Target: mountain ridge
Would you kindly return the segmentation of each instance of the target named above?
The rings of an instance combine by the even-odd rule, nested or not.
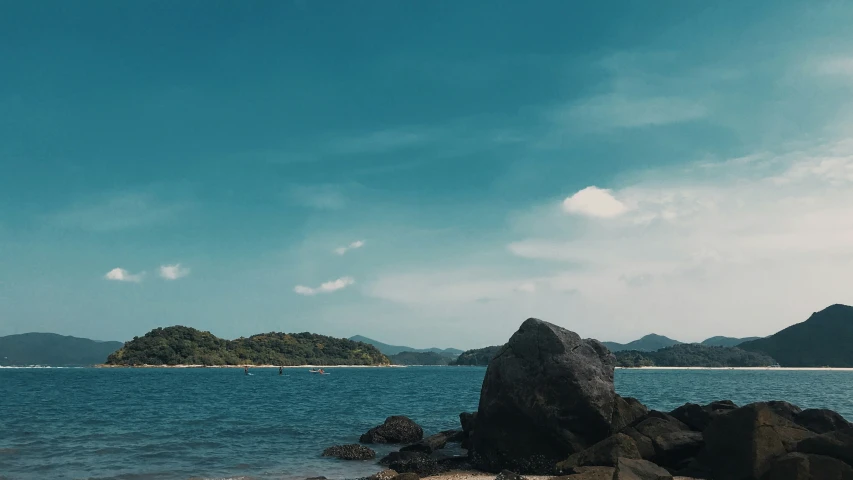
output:
[[[431,348],[419,349],[406,346],[400,346],[387,344],[361,335],[354,335],[348,339],[350,340],[365,343],[372,345],[378,349],[385,355],[396,355],[404,352],[425,353],[431,352],[454,357],[464,352],[463,351],[455,348],[447,348],[443,349],[434,347]]]
[[[43,332],[29,332],[0,337],[0,365],[11,366],[27,366],[31,365],[54,366],[87,366],[102,363],[108,355],[123,346],[123,342],[113,341],[101,341],[67,335]]]

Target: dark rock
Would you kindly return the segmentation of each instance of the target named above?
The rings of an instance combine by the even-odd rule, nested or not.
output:
[[[652,438],[653,445],[656,453],[655,458],[656,463],[667,466],[671,466],[675,467],[684,463],[699,453],[704,445],[704,438],[702,432],[684,431],[678,431],[663,434]]]
[[[653,463],[645,460],[635,459],[620,458],[617,462],[613,480],[671,480],[673,477],[668,471]]]
[[[613,480],[615,469],[614,467],[594,466],[589,466],[585,467],[577,467],[572,469],[572,473],[570,475],[555,477],[553,477],[549,480]]]
[[[637,399],[630,397],[622,397],[617,394],[615,397],[613,415],[611,423],[612,425],[612,431],[617,432],[628,426],[648,414],[649,410]]]
[[[710,422],[712,418],[712,413],[710,409],[707,409],[697,404],[689,403],[677,408],[671,412],[671,415],[688,426],[692,429],[700,432],[704,430]]]
[[[409,418],[404,416],[392,416],[387,418],[383,424],[371,429],[360,437],[360,443],[394,444],[413,443],[423,439],[423,432],[422,428]]]
[[[796,451],[801,453],[821,455],[832,457],[841,460],[849,465],[853,466],[853,426],[848,428],[823,434],[802,440],[796,446]]]
[[[461,431],[451,430],[450,431],[446,431],[427,437],[420,441],[411,445],[401,448],[400,451],[415,451],[429,454],[437,450],[444,448],[449,441],[457,436]]]
[[[573,454],[566,460],[556,464],[556,471],[561,472],[568,471],[575,467],[590,466],[615,466],[619,457],[638,459],[642,458],[633,439],[629,436],[621,433],[616,434],[580,452]]]
[[[831,410],[825,409],[806,409],[801,412],[794,418],[794,422],[814,432],[821,434],[839,430],[852,426],[843,416]]]
[[[776,414],[790,421],[795,421],[795,419],[802,411],[799,407],[784,401],[768,401],[764,403]]]
[[[461,427],[464,433],[470,433],[473,429],[476,420],[477,412],[472,413],[464,412],[460,414],[460,421]]]
[[[613,379],[615,358],[598,340],[583,340],[575,333],[532,317],[526,321],[490,362],[484,379],[471,446],[472,463],[480,469],[492,472],[509,469],[533,473],[552,473],[555,463],[604,439],[610,434],[615,398]]]
[[[706,463],[711,469],[715,477],[730,480],[755,479],[761,477],[769,467],[770,461],[774,458],[785,454],[795,446],[798,442],[815,434],[780,416],[765,403],[754,403],[715,417],[704,431]]]
[[[692,431],[689,427],[683,423],[671,417],[671,420],[666,420],[659,417],[649,417],[633,427],[635,429],[642,434],[652,439],[663,434],[682,431],[683,432]]]
[[[375,452],[371,449],[362,445],[356,444],[345,445],[335,446],[328,448],[323,451],[322,456],[333,457],[344,460],[365,460],[375,458]]]
[[[327,477],[323,476],[319,476],[317,477],[309,477],[305,479],[307,480],[327,480]]]
[[[395,476],[392,480],[419,480],[420,478],[421,477],[417,474],[412,472],[404,472],[406,473],[401,473]]]
[[[650,410],[648,413],[639,419],[635,423],[639,423],[649,418],[655,418],[663,420],[668,422],[679,423],[683,423],[671,415],[667,413],[662,412],[655,410]]]
[[[501,470],[495,478],[495,480],[526,480],[526,478],[514,472],[507,470]]]
[[[370,480],[390,480],[397,476],[398,472],[390,469],[386,469],[379,472],[367,478]]]
[[[415,473],[421,476],[429,476],[434,475],[440,472],[439,464],[436,460],[421,452],[391,452],[380,460],[379,464],[387,467],[400,473]]]
[[[707,406],[710,410],[715,411],[724,411],[733,410],[739,407],[735,403],[730,400],[718,400],[720,401],[715,401],[708,404]]]
[[[648,437],[642,434],[632,427],[624,428],[621,433],[630,436],[634,441],[640,454],[643,459],[650,460],[655,457],[656,453],[652,440]]]
[[[773,460],[762,480],[853,480],[853,468],[845,463],[832,457],[811,454],[795,453],[790,453]]]

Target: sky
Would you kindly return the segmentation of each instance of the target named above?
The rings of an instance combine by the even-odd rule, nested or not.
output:
[[[853,28],[853,3],[840,1],[590,2],[437,1],[87,1],[0,2],[0,335],[42,331],[106,340],[127,340],[157,327],[182,324],[230,338],[271,331],[310,332],[342,337],[360,334],[395,345],[471,348],[503,343],[527,317],[541,318],[592,338],[626,342],[652,332],[689,342],[711,336],[767,336],[834,303],[853,304]]]

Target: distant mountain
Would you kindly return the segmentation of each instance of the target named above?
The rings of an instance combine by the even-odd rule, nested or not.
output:
[[[13,366],[39,365],[46,366],[85,366],[103,363],[110,354],[122,347],[124,343],[113,341],[99,341],[50,333],[27,333],[0,337],[0,365]]]
[[[765,354],[743,350],[739,348],[716,346],[709,346],[698,344],[677,344],[653,352],[629,351],[621,351],[615,354],[618,366],[625,367],[659,366],[664,367],[756,367],[773,365],[776,361]]]
[[[451,357],[457,356],[463,352],[462,350],[451,348],[442,349],[436,348],[419,349],[406,346],[398,346],[386,344],[360,335],[356,335],[349,338],[349,340],[366,343],[374,346],[386,355],[395,355],[404,352],[432,352]]]
[[[616,352],[625,350],[644,351],[655,351],[667,347],[682,343],[667,337],[655,334],[649,334],[637,340],[624,344],[613,342],[601,342],[612,352]]]
[[[784,329],[771,336],[743,343],[738,346],[745,350],[765,353],[776,359],[781,366],[794,367],[853,367],[853,307],[839,304],[835,304],[811,315],[807,320]]]
[[[393,365],[447,365],[453,360],[448,355],[435,352],[415,352],[405,351],[394,355],[390,355],[389,358]]]
[[[740,344],[748,341],[755,340],[762,337],[751,337],[739,338],[720,336],[715,336],[705,340],[700,343],[703,345],[712,346],[734,347]]]
[[[140,337],[136,337],[107,358],[106,364],[127,366],[138,365],[273,365],[288,366],[311,365],[387,365],[390,361],[375,347],[350,340],[309,333],[284,333],[272,332],[234,340],[221,339],[208,332],[184,326],[173,326],[165,328],[157,328]]]
[[[459,366],[487,366],[491,360],[498,352],[502,346],[491,346],[478,349],[474,349],[466,351],[460,354],[454,361],[450,362],[450,365]]]

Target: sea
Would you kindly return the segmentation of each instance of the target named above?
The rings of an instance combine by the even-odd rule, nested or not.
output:
[[[254,368],[248,377],[241,369],[221,368],[153,369],[45,368],[0,368],[0,480],[86,479],[162,480],[183,479],[301,479],[323,475],[332,480],[367,476],[381,469],[372,461],[341,461],[320,456],[328,446],[357,442],[359,435],[391,415],[407,415],[419,423],[427,434],[459,427],[459,412],[476,410],[485,367],[409,367],[405,368],[328,368],[329,375],[310,374],[307,369],[286,369],[281,377],[276,369]],[[621,369],[616,371],[616,390],[624,396],[634,396],[652,408],[668,411],[687,402],[702,403],[729,398],[739,404],[780,398],[805,408],[830,408],[853,420],[853,371],[724,370],[665,370]],[[376,453],[383,455],[393,448],[379,446]]]

